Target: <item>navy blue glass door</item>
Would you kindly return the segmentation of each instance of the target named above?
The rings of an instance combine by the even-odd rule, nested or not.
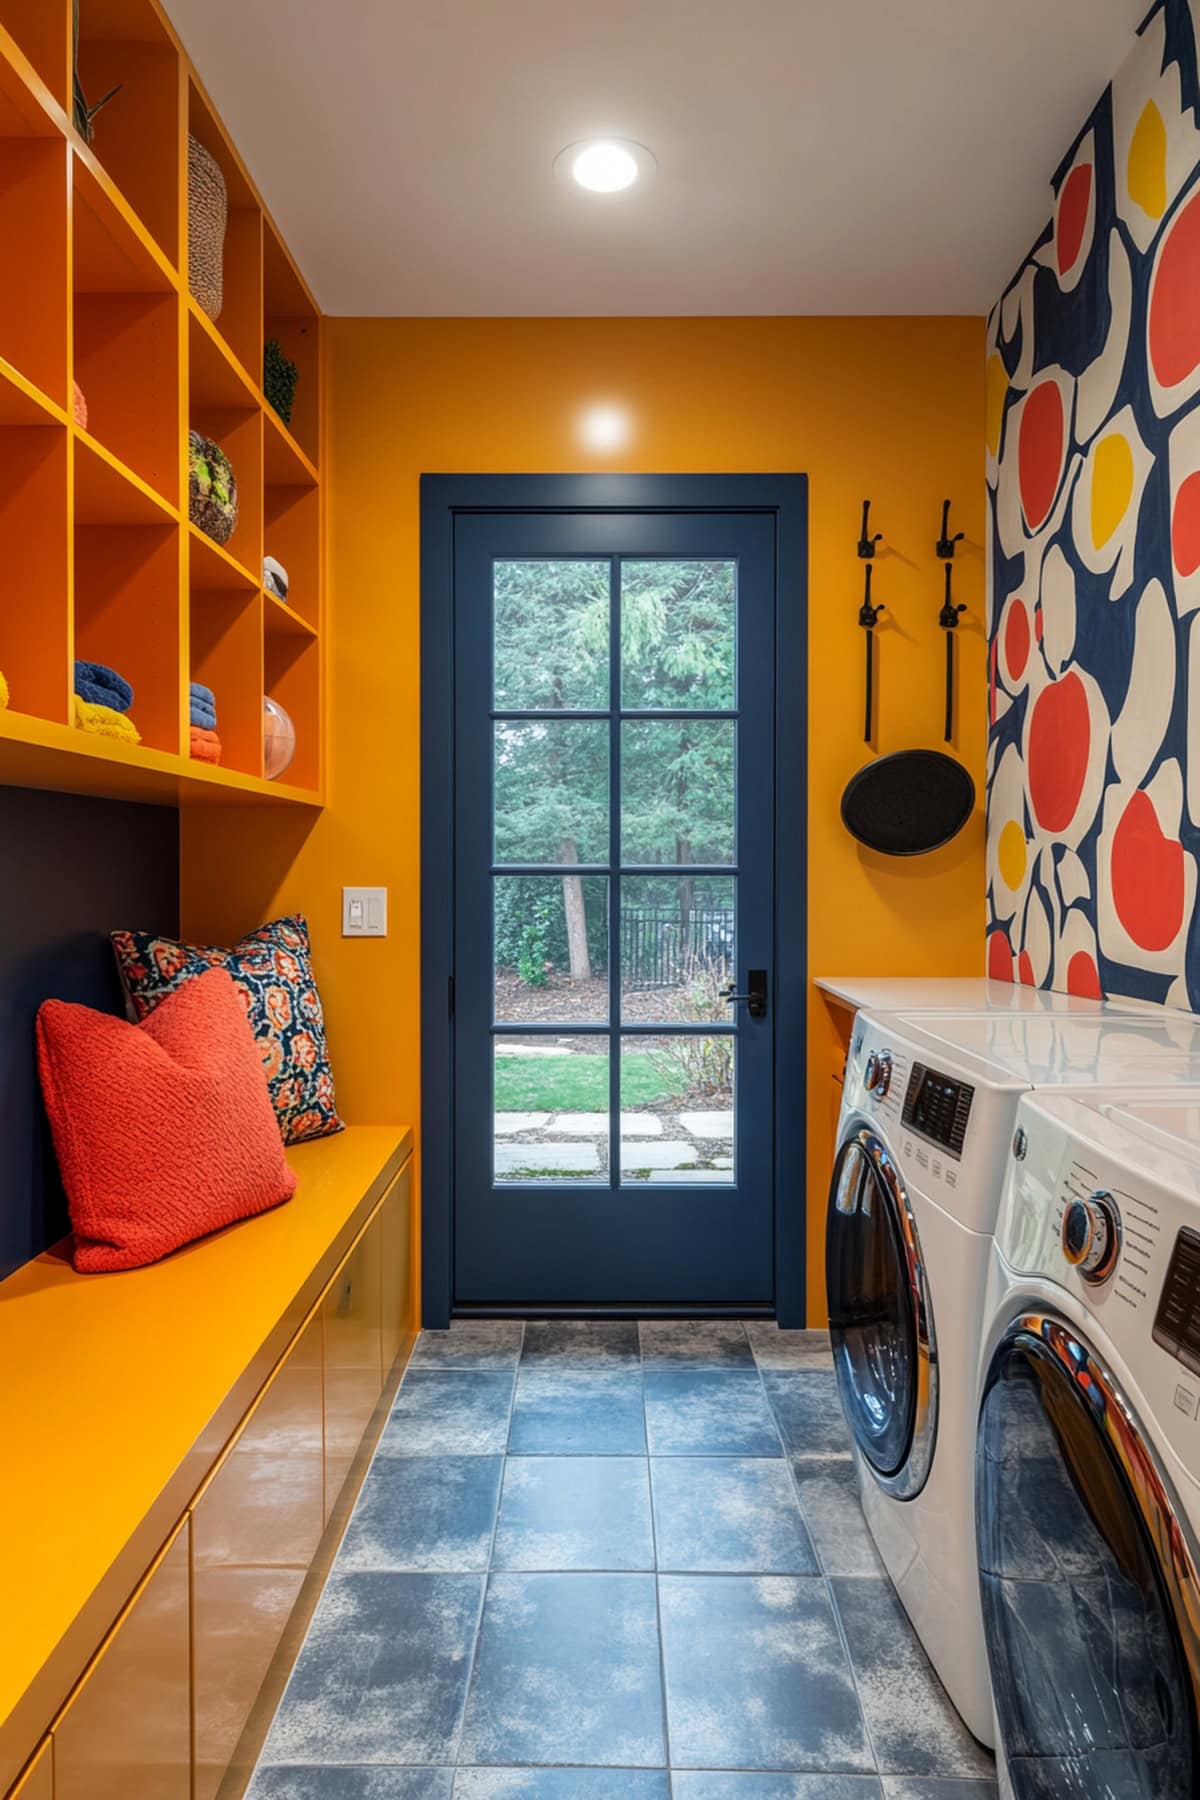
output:
[[[769,1306],[773,1297],[773,1070],[775,523],[771,515],[651,512],[474,513],[458,515],[454,529],[455,697],[454,740],[454,1298],[457,1306]]]

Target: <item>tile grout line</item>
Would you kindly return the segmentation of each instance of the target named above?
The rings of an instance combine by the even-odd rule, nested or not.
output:
[[[456,1788],[462,1742],[476,1671],[484,1616],[492,1575],[492,1565],[499,1524],[508,1459],[508,1446],[525,1337],[525,1321],[521,1320],[521,1335],[513,1370],[504,1446],[501,1456],[500,1482],[498,1486],[486,1568],[483,1575],[475,1629],[472,1640],[469,1667],[463,1689],[463,1701],[453,1739],[450,1765],[453,1770],[451,1789]]]
[[[665,1645],[663,1632],[654,1481],[648,1419],[645,1404],[645,1359],[642,1338],[642,1322],[638,1321],[639,1364],[642,1392],[643,1422],[646,1450],[646,1474],[650,1516],[658,1655],[663,1729],[663,1738],[668,1800],[673,1800],[674,1792],[666,1671]]]

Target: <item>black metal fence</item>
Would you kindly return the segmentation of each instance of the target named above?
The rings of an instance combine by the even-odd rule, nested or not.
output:
[[[694,975],[708,972],[731,973],[734,947],[734,912],[726,908],[693,908],[683,920],[677,907],[666,910],[651,908],[623,908],[620,916],[621,978],[625,987],[644,988],[674,987]]]

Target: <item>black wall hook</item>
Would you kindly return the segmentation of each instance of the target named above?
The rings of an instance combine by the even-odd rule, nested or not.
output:
[[[864,598],[859,611],[858,622],[865,632],[865,709],[864,742],[871,743],[874,703],[874,632],[880,616],[886,609],[882,603],[877,605],[872,603],[872,567],[869,561],[865,571]]]
[[[869,511],[871,502],[866,498],[863,503],[861,533],[857,548],[858,556],[862,559],[873,559],[876,553],[875,547],[878,542],[882,541],[882,533],[869,534]]]
[[[952,537],[949,534],[949,518],[951,501],[947,498],[943,503],[940,535],[936,545],[936,554],[939,559],[948,560],[953,559],[957,543],[963,540],[965,534],[960,531]]]
[[[954,640],[951,634],[958,629],[960,615],[967,610],[965,605],[954,603],[952,593],[953,564],[948,558],[945,562],[945,589],[944,598],[938,621],[945,634],[946,683],[945,704],[944,741],[948,743],[952,741],[953,727],[954,671]]]

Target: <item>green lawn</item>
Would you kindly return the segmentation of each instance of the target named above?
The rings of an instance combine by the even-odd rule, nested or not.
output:
[[[608,1058],[601,1055],[567,1053],[555,1056],[519,1056],[498,1054],[495,1065],[495,1111],[500,1112],[555,1112],[560,1111],[605,1112],[608,1106]],[[629,1108],[653,1104],[684,1091],[682,1079],[656,1065],[653,1054],[631,1053],[622,1056],[622,1107]]]

